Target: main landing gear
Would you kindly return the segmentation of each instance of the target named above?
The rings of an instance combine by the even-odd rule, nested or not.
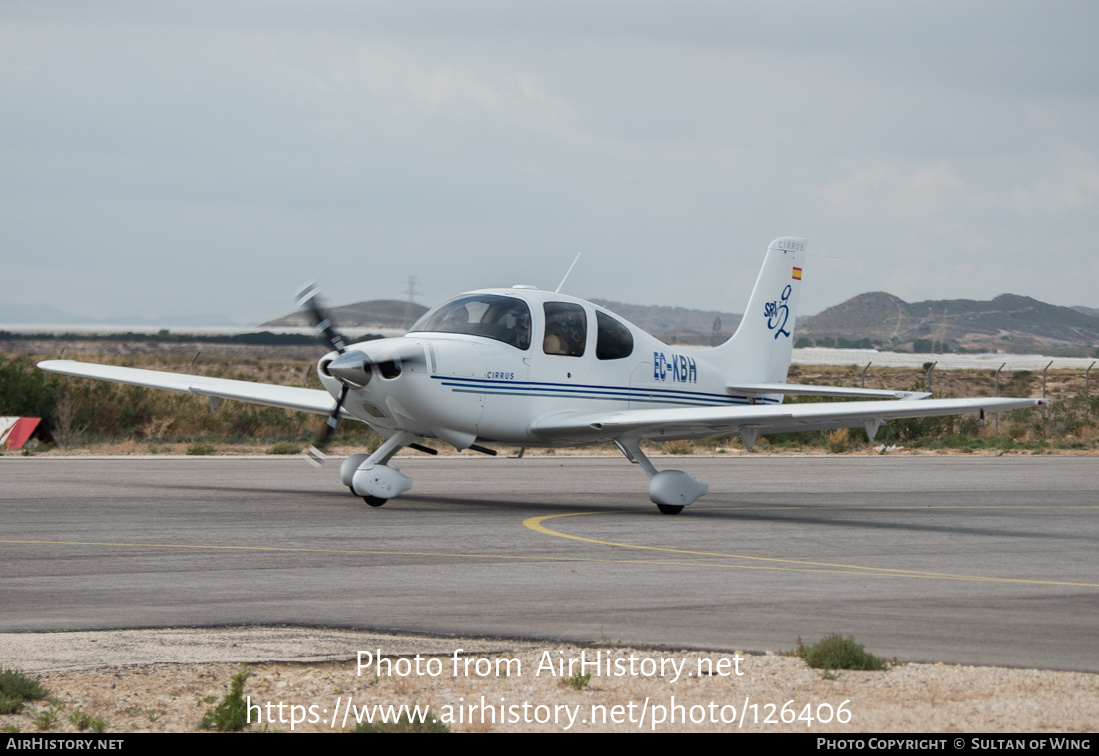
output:
[[[614,442],[631,463],[639,464],[650,478],[649,495],[661,513],[668,515],[678,515],[683,509],[709,491],[709,484],[687,473],[677,470],[658,471],[641,451],[638,439],[616,439]]]

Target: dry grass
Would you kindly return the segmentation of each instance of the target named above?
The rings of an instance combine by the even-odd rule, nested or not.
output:
[[[206,400],[191,396],[59,376],[55,431],[63,450],[134,454],[183,453],[192,442],[214,443],[219,453],[258,453],[281,441],[304,444],[320,435],[324,417],[226,401],[213,413]],[[262,347],[234,347],[230,357],[203,353],[192,367],[193,353],[69,354],[83,360],[157,370],[320,388],[312,359],[258,359],[256,355],[271,352]],[[1014,442],[1033,444],[1055,439],[1094,452],[1097,439],[1096,420],[1060,427],[1043,426],[1036,415],[1026,419],[1003,413],[999,419],[999,435]],[[752,453],[806,453],[868,451],[863,433],[857,430],[761,439]],[[982,429],[971,416],[943,420],[939,425],[892,423],[881,431],[876,442],[912,446],[910,438],[954,436],[993,440],[995,423],[991,415]],[[994,394],[994,371],[941,371],[934,373],[936,396],[977,396]],[[693,440],[645,443],[646,453],[680,455],[746,452],[736,435]],[[859,386],[862,369],[856,366],[793,366],[790,370],[789,381],[826,385]],[[900,390],[923,389],[925,377],[921,369],[871,368],[866,375],[866,387]],[[1049,372],[1047,390],[1050,397],[1068,399],[1084,391],[1083,371],[1058,370]],[[1041,372],[1001,373],[1001,395],[1041,395]],[[355,451],[376,446],[377,437],[358,423],[346,423],[332,447],[337,454],[342,446]],[[581,450],[528,450],[526,454],[618,454],[610,445]],[[981,453],[981,449],[955,446],[954,451]],[[502,454],[517,454],[518,448],[497,447]],[[38,354],[34,359],[57,355]],[[451,451],[441,443],[440,452]]]
[[[523,662],[521,676],[476,678],[449,674],[449,656],[441,656],[446,674],[438,677],[380,678],[355,676],[355,662],[253,663],[244,691],[253,701],[333,707],[338,697],[352,697],[355,704],[425,704],[438,713],[446,706],[479,703],[482,695],[488,703],[581,707],[586,719],[594,707],[634,706],[635,722],[598,724],[577,722],[572,731],[638,731],[636,716],[643,701],[668,708],[672,697],[687,710],[714,702],[741,707],[746,700],[758,702],[761,720],[770,701],[780,708],[787,700],[838,705],[846,699],[853,714],[851,725],[813,723],[810,731],[945,732],[952,729],[976,732],[1037,731],[1081,732],[1093,729],[1098,714],[1095,674],[929,664],[894,667],[887,673],[850,671],[827,679],[797,658],[745,655],[739,666],[743,676],[699,676],[672,681],[669,677],[591,677],[591,684],[579,691],[562,684],[567,678],[535,674],[543,649],[511,652]],[[143,665],[46,674],[44,679],[66,714],[79,706],[90,715],[110,722],[111,731],[198,731],[203,716],[225,693],[240,670],[239,664],[144,664]],[[721,652],[603,648],[616,658],[686,658],[692,668],[698,658],[732,657]],[[478,718],[451,726],[455,731],[562,731],[563,725],[482,723]],[[763,724],[748,717],[743,730],[807,732],[805,721]],[[664,722],[657,731],[728,731],[729,725]],[[0,725],[33,731],[34,706],[17,715],[0,716]],[[322,722],[296,726],[296,731],[350,730],[353,724]],[[583,649],[567,646],[548,646],[553,656],[576,657]],[[76,730],[66,715],[53,726],[62,733]],[[642,731],[654,727],[648,717]],[[288,732],[288,723],[275,728]]]

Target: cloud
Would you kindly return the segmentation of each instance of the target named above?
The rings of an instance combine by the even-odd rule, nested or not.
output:
[[[808,235],[817,258],[803,304],[820,309],[861,291],[904,285],[904,297],[993,296],[990,286],[1095,306],[1090,252],[1076,241],[1091,234],[1099,183],[1099,80],[1092,76],[1099,47],[1087,43],[1099,11],[1084,3],[1054,11],[1013,0],[977,0],[961,8],[951,4],[698,3],[682,9],[662,3],[571,0],[540,6],[481,0],[463,3],[196,2],[170,5],[60,2],[56,5],[15,3],[0,25],[0,244],[28,263],[19,269],[0,258],[0,278],[36,300],[46,284],[57,305],[83,299],[87,309],[224,310],[231,318],[262,320],[279,312],[300,280],[340,270],[326,292],[335,302],[400,294],[407,274],[417,273],[427,302],[463,289],[518,281],[555,286],[578,248],[587,253],[569,283],[578,292],[626,301],[742,307],[765,243],[782,234]]]
[[[856,216],[885,213],[897,219],[910,220],[935,218],[964,197],[965,181],[954,172],[949,161],[940,160],[929,164],[905,164],[894,161],[878,161],[851,168],[846,176],[824,186],[819,192],[827,205],[833,210]]]
[[[1099,195],[1099,163],[1094,155],[1077,146],[1068,146],[1061,148],[1047,171],[1030,182],[1029,186],[1017,186],[1010,192],[1010,201],[1017,210],[1029,217],[1051,216],[1059,217],[1093,208]]]

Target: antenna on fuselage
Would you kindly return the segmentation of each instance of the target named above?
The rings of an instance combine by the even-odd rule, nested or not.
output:
[[[556,288],[554,293],[560,293],[561,290],[576,264],[582,254],[581,250],[577,255],[572,264],[569,268],[564,277],[557,288]]]

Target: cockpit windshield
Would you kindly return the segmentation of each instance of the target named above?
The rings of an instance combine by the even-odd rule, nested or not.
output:
[[[411,327],[410,332],[435,332],[465,334],[485,337],[504,342],[521,350],[529,349],[531,342],[531,315],[527,303],[520,298],[489,294],[463,296],[445,303],[426,313]]]

